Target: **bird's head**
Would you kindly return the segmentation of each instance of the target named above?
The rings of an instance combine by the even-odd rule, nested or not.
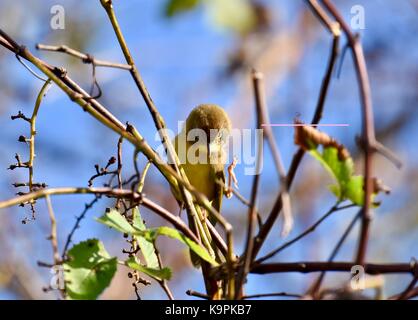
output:
[[[201,104],[192,110],[187,119],[185,128],[187,133],[194,129],[201,129],[206,136],[206,143],[208,144],[209,150],[215,147],[219,148],[226,144],[229,135],[231,130],[231,124],[228,114],[220,107],[213,104]]]

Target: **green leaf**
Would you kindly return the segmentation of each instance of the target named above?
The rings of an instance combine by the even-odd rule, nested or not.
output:
[[[198,5],[199,1],[200,0],[170,0],[166,3],[165,8],[165,15],[168,17],[172,17],[180,13],[181,13],[192,10],[193,9]]]
[[[140,248],[145,260],[147,266],[151,268],[158,268],[159,266],[157,257],[155,253],[155,249],[153,244],[141,236],[135,236],[134,234],[136,230],[145,231],[146,227],[143,221],[139,211],[138,207],[133,209],[133,226],[129,224],[125,217],[121,215],[119,211],[113,208],[108,211],[101,217],[96,220],[120,232],[129,234],[134,235]]]
[[[147,267],[155,269],[159,269],[159,265],[157,256],[155,252],[155,248],[153,243],[148,241],[144,237],[140,236],[134,236],[140,249],[146,263]],[[140,214],[139,208],[135,207],[133,210],[133,227],[138,230],[145,231],[146,227]]]
[[[310,153],[314,158],[318,160],[321,164],[329,173],[335,179],[336,183],[329,186],[330,191],[337,197],[338,201],[350,200],[354,204],[360,206],[364,205],[364,199],[365,195],[364,186],[364,177],[360,175],[354,175],[354,162],[349,152],[344,146],[328,135],[312,127],[303,125],[303,123],[298,120],[295,122],[302,126],[297,126],[295,132],[295,144],[300,146],[304,150]],[[373,206],[379,206],[374,201],[375,195],[381,191],[389,193],[390,189],[383,185],[379,179],[373,179],[373,187],[374,191],[371,196],[371,201]],[[320,145],[322,148],[322,152],[318,149]]]
[[[175,229],[168,227],[164,226],[157,228],[151,229],[138,233],[153,243],[156,240],[158,236],[162,235],[178,240],[186,245],[201,258],[215,266],[219,265],[210,255],[207,250],[202,247],[198,244]]]
[[[102,293],[105,288],[109,286],[117,268],[117,258],[111,258],[100,241],[96,239],[89,239],[78,244],[68,251],[68,261],[64,263],[65,290],[69,298],[74,299],[96,299]]]
[[[340,159],[338,153],[338,149],[335,147],[324,147],[322,153],[317,149],[312,149],[308,151],[312,156],[320,162],[323,167],[327,170],[337,183],[329,186],[329,188],[334,195],[341,201],[345,200],[349,200],[355,204],[361,206],[364,201],[364,193],[363,186],[364,180],[363,176],[353,176],[354,166],[352,158]]]
[[[152,268],[140,265],[140,264],[136,262],[134,257],[132,257],[125,261],[125,265],[135,270],[137,270],[148,275],[149,276],[158,280],[170,280],[172,276],[172,270],[166,267],[162,269],[158,268]]]
[[[125,233],[144,238],[147,242],[154,243],[157,238],[161,235],[169,237],[178,240],[186,245],[199,256],[206,261],[213,265],[217,266],[218,264],[210,255],[207,250],[198,244],[175,229],[165,226],[157,228],[141,230],[141,226],[138,220],[134,223],[135,228],[131,226],[121,214],[116,210],[111,210],[102,217],[96,220],[115,229],[120,232]]]
[[[125,233],[131,234],[135,232],[135,230],[129,223],[120,213],[119,211],[114,208],[113,208],[108,211],[101,217],[96,220],[120,232]]]
[[[363,176],[358,175],[356,176],[352,176],[346,186],[346,197],[352,201],[355,205],[362,206],[364,203],[364,180]],[[371,197],[371,201],[373,201],[374,195],[374,193]]]

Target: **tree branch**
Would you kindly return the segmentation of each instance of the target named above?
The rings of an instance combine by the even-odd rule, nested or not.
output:
[[[324,271],[345,272],[351,272],[351,268],[358,264],[351,262],[294,262],[292,263],[274,263],[258,265],[251,269],[251,273],[258,274],[281,273],[292,272],[307,273]],[[410,263],[377,264],[368,263],[363,265],[365,273],[372,275],[394,273],[404,273],[413,274],[414,270]]]

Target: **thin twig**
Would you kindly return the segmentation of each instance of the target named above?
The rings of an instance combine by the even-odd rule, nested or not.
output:
[[[123,185],[122,180],[122,169],[123,165],[122,158],[123,154],[122,153],[123,137],[120,137],[118,141],[117,148],[118,151],[117,156],[117,169],[118,185],[119,189],[122,189]],[[120,200],[118,199],[115,206],[117,209],[119,208]]]
[[[16,59],[31,73],[34,77],[44,82],[47,82],[48,80],[49,79],[45,79],[39,75],[27,64],[22,60],[18,54],[15,54]]]
[[[291,210],[291,206],[285,169],[283,164],[282,157],[278,148],[271,126],[269,126],[270,122],[269,118],[267,105],[265,97],[263,78],[262,74],[254,71],[253,76],[253,80],[254,90],[259,101],[257,105],[261,125],[263,129],[263,136],[266,140],[270,148],[275,166],[278,174],[280,186],[280,192],[282,199],[283,223],[281,234],[284,237],[289,234],[293,226],[293,219]]]
[[[48,212],[51,224],[51,233],[49,237],[47,238],[51,241],[53,252],[53,257],[54,263],[55,265],[59,265],[61,263],[61,259],[58,248],[57,232],[57,228],[55,215],[53,209],[50,197],[48,194],[45,198],[47,204]]]
[[[361,215],[361,209],[354,217],[348,226],[335,246],[333,250],[328,259],[328,262],[332,262],[335,258],[344,243],[354,227],[358,219],[360,219]],[[315,298],[320,289],[322,283],[326,273],[326,271],[323,271],[318,277],[317,279],[312,286],[311,289],[308,290],[308,294],[314,297]]]
[[[23,136],[19,137],[19,141],[27,142],[29,146],[29,160],[23,163],[20,159],[20,156],[16,154],[17,163],[14,167],[24,168],[28,169],[28,183],[19,183],[15,184],[15,187],[19,187],[28,186],[28,192],[34,191],[36,187],[41,187],[46,184],[40,183],[34,183],[34,171],[35,149],[35,137],[37,133],[36,128],[36,122],[41,103],[49,88],[51,83],[51,79],[47,79],[38,94],[32,114],[30,118],[25,117],[20,111],[17,116],[13,116],[12,120],[18,119],[22,119],[30,123],[30,136],[28,139]],[[32,213],[32,219],[35,220],[35,201],[29,201]],[[9,168],[12,169],[13,165]]]
[[[418,282],[418,261],[414,258],[410,263],[411,265],[414,269],[414,273],[412,281],[409,284],[405,290],[401,293],[397,299],[398,300],[403,300],[409,298],[415,287]]]
[[[398,300],[403,300],[407,298],[413,290],[418,281],[418,277],[415,276],[411,282],[409,284],[405,290],[401,293],[397,299]]]
[[[360,237],[356,259],[358,265],[363,265],[365,261],[370,228],[370,223],[372,218],[371,205],[371,196],[373,192],[372,169],[374,148],[375,142],[375,134],[371,93],[370,84],[364,54],[361,43],[358,36],[354,35],[334,5],[329,0],[321,0],[322,4],[341,26],[347,38],[349,46],[351,50],[354,62],[359,88],[360,96],[362,107],[363,134],[364,140],[364,163],[365,173],[364,171],[365,186],[362,225],[360,233]]]
[[[257,218],[257,212],[256,210],[258,193],[259,189],[261,173],[261,166],[263,159],[263,141],[258,141],[256,161],[256,171],[253,180],[250,202],[250,206],[248,212],[247,233],[245,246],[243,254],[243,263],[238,272],[238,275],[236,280],[235,295],[235,299],[238,299],[243,293],[243,285],[246,281],[246,277],[249,271],[253,257],[254,240],[253,235]],[[262,114],[265,109],[265,98],[261,88],[262,74],[254,70],[252,74],[252,78],[254,89],[256,112],[256,123],[257,129],[261,130],[264,118]]]
[[[51,45],[37,44],[36,49],[44,51],[61,52],[82,60],[85,63],[91,63],[94,59],[94,64],[99,67],[119,68],[125,70],[131,70],[132,68],[130,65],[118,63],[111,62],[97,59],[92,56],[88,54],[83,53],[64,45],[56,46]]]
[[[196,297],[201,298],[206,300],[210,300],[211,299],[208,295],[195,291],[191,290],[187,290],[186,293],[187,295]]]
[[[85,217],[85,216],[90,209],[99,201],[100,197],[96,195],[94,199],[89,203],[86,203],[83,211],[80,215],[76,217],[76,221],[70,232],[67,237],[61,257],[63,261],[66,257],[67,252],[70,245],[72,241],[72,239],[75,233],[80,227],[81,222]]]
[[[174,297],[172,293],[167,284],[166,280],[163,279],[158,281],[159,284],[166,294],[169,299],[170,300],[174,300]],[[160,270],[161,268],[162,270],[164,266],[163,265],[161,256],[155,243],[154,241],[154,246],[155,254],[156,254]]]
[[[62,262],[59,252],[57,234],[57,225],[55,216],[51,200],[49,195],[48,194],[45,198],[47,204],[48,212],[51,224],[51,232],[49,237],[48,238],[51,242],[52,247],[53,255],[54,266],[59,266]],[[65,291],[62,289],[59,290],[61,297],[65,298]]]
[[[418,287],[416,287],[409,291],[407,295],[403,297],[404,300],[411,299],[418,296]],[[397,294],[388,298],[388,300],[398,300],[400,296],[402,293],[401,294]]]
[[[232,193],[232,194],[236,196],[239,201],[245,205],[245,206],[250,207],[251,205],[250,201],[247,200],[244,196],[239,193],[239,191],[232,187],[230,190]],[[256,209],[258,225],[259,225],[259,228],[261,228],[263,223],[262,224],[262,219],[260,214],[258,210]]]
[[[260,298],[273,297],[288,297],[301,298],[302,296],[303,295],[283,292],[276,292],[278,293],[274,293],[256,294],[244,296],[242,298],[243,300],[250,299]]]
[[[185,235],[200,245],[200,241],[181,219],[147,198],[142,194],[136,193],[131,190],[106,188],[86,188],[64,187],[62,188],[54,188],[42,189],[25,195],[0,202],[0,209],[2,209],[13,206],[33,200],[46,197],[48,195],[58,195],[81,194],[89,194],[104,195],[117,198],[122,198],[131,199],[149,209],[160,216],[164,219],[172,224]]]
[[[251,271],[251,273],[258,274],[281,273],[293,272],[306,273],[326,271],[343,272],[350,272],[353,266],[358,265],[354,262],[292,262],[290,263],[273,263],[257,265]],[[374,264],[368,263],[363,265],[365,273],[373,275],[395,273],[404,273],[413,274],[415,268],[412,268],[410,263]]]
[[[267,260],[271,258],[280,252],[297,242],[306,236],[311,233],[324,221],[330,216],[334,213],[354,206],[355,205],[351,204],[344,206],[338,207],[339,203],[338,203],[333,206],[318,220],[311,226],[299,235],[275,249],[261,258],[257,259],[254,264],[260,264]]]
[[[339,52],[339,45],[340,33],[337,25],[332,30],[333,38],[329,60],[325,74],[322,83],[321,88],[315,110],[311,123],[315,124],[319,123],[322,118],[323,111],[325,106],[326,98],[328,94],[334,68],[335,67]],[[268,217],[263,226],[255,237],[255,242],[253,254],[255,258],[259,251],[266,240],[268,235],[281,211],[283,207],[281,192],[279,193]],[[287,174],[286,180],[288,185],[288,189],[290,189],[297,171],[305,153],[303,149],[299,148],[293,158]]]

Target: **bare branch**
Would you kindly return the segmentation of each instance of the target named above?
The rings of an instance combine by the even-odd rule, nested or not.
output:
[[[351,268],[358,264],[351,262],[293,262],[291,263],[275,263],[256,265],[251,271],[251,273],[259,274],[278,273],[292,272],[307,273],[324,271],[347,272],[351,272]],[[408,273],[413,274],[414,270],[410,263],[373,264],[369,263],[363,265],[365,273],[372,275],[394,273]]]
[[[124,198],[131,199],[149,209],[160,216],[164,219],[172,224],[180,231],[195,242],[200,243],[199,239],[194,234],[181,219],[147,198],[142,194],[131,191],[133,190],[105,188],[79,188],[69,187],[67,188],[56,188],[42,189],[25,195],[0,202],[0,209],[2,209],[30,201],[45,197],[49,195],[58,195],[81,194],[87,194],[104,195],[117,198]]]
[[[339,203],[338,203],[333,206],[317,221],[311,226],[299,235],[287,242],[280,246],[263,257],[255,261],[255,264],[260,264],[267,260],[271,258],[285,249],[290,246],[297,242],[306,236],[311,233],[324,221],[335,212],[349,208],[354,207],[354,205],[352,204],[340,207],[339,208]]]
[[[56,46],[40,44],[36,44],[36,49],[44,51],[61,52],[82,60],[85,63],[91,63],[94,61],[95,66],[102,67],[117,68],[125,70],[131,70],[132,68],[130,65],[118,63],[111,62],[97,59],[91,55],[83,53],[64,45]]]
[[[239,298],[242,293],[242,287],[250,268],[253,255],[254,242],[253,235],[257,218],[257,214],[256,207],[261,175],[260,170],[263,159],[263,143],[259,141],[257,149],[256,170],[253,180],[249,210],[248,211],[248,217],[246,241],[243,257],[243,263],[238,273],[235,291],[235,299]],[[256,110],[256,123],[257,129],[262,129],[263,119],[263,109],[265,109],[265,100],[264,95],[261,91],[261,84],[262,74],[254,70],[252,74],[252,79],[254,86],[254,90]]]

